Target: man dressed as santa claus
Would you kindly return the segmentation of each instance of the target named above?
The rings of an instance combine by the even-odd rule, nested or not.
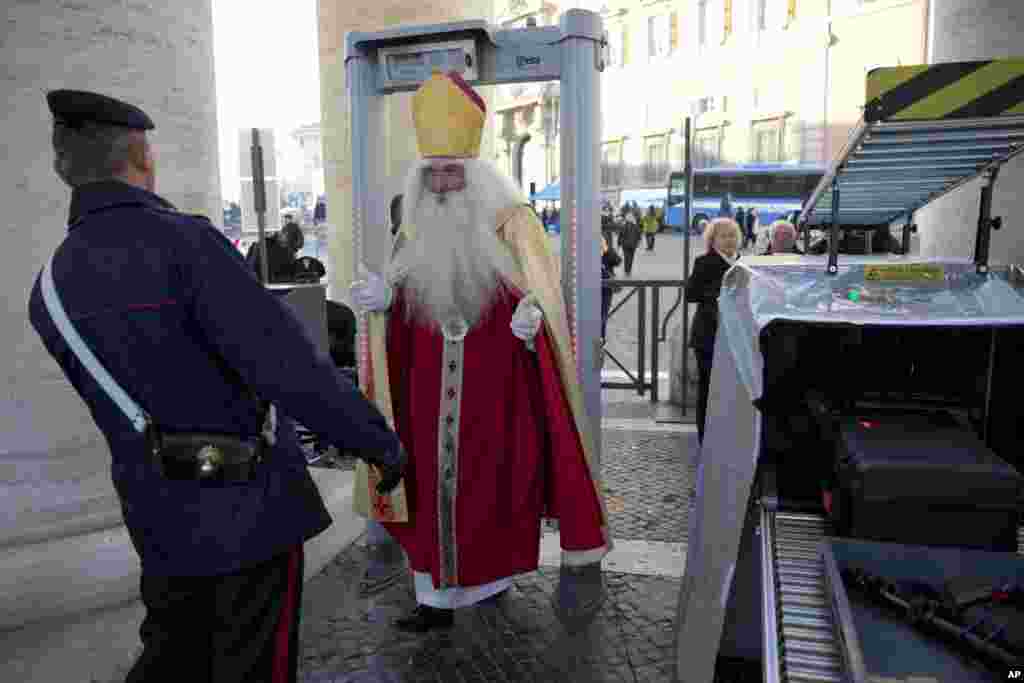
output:
[[[390,264],[382,275],[368,273],[351,287],[354,304],[371,313],[369,393],[390,417],[408,453],[406,481],[408,521],[388,523],[385,515],[375,514],[404,549],[414,574],[417,609],[395,625],[402,630],[420,632],[453,624],[453,611],[504,593],[514,576],[537,569],[542,517],[558,519],[563,563],[555,606],[564,622],[592,617],[604,598],[599,564],[611,547],[600,489],[589,464],[593,436],[588,430],[555,259],[539,220],[513,182],[478,155],[486,113],[483,100],[456,74],[434,74],[413,97],[413,118],[421,159],[409,173],[404,193],[404,217]]]

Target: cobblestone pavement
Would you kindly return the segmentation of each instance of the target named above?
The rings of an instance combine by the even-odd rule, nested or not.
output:
[[[558,569],[545,567],[518,578],[507,596],[496,603],[457,611],[454,629],[419,636],[403,634],[392,628],[389,621],[415,606],[412,589],[407,581],[373,598],[360,601],[353,590],[366,560],[363,547],[353,546],[305,586],[300,679],[306,683],[448,683],[521,682],[554,683],[584,681],[598,683],[671,680],[674,613],[680,580],[607,573],[608,599],[594,624],[583,634],[568,636],[554,617],[549,601],[558,581]]]
[[[568,635],[556,619],[550,602],[558,581],[558,568],[550,565],[516,579],[508,595],[496,602],[457,611],[454,629],[419,636],[399,633],[390,622],[416,605],[410,580],[404,581],[371,598],[359,598],[357,584],[368,560],[361,540],[346,550],[305,586],[299,678],[305,683],[533,682],[555,683],[672,682],[674,659],[674,619],[680,585],[678,576],[605,571],[608,599],[592,625],[582,634]],[[616,541],[642,541],[655,546],[685,542],[690,505],[695,438],[690,427],[657,427],[649,419],[647,428],[630,429],[631,420],[619,420],[603,431],[603,467],[611,527]],[[738,669],[718,673],[716,683],[760,682],[760,673]]]
[[[685,540],[691,504],[691,492],[695,476],[695,464],[690,454],[696,450],[696,434],[691,432],[661,432],[620,429],[604,429],[602,466],[612,538],[676,543]]]

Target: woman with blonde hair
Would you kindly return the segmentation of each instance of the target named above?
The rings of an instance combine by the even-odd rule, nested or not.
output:
[[[697,304],[689,346],[694,349],[699,375],[696,414],[699,444],[703,442],[714,346],[718,323],[718,298],[723,277],[739,257],[739,248],[742,232],[736,221],[730,218],[724,217],[712,220],[707,226],[704,235],[707,251],[695,260],[693,273],[688,279],[685,289],[686,302]]]

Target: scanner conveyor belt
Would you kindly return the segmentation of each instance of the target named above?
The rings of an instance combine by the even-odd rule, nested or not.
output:
[[[763,573],[765,584],[765,649],[766,683],[840,683],[845,680],[842,662],[826,586],[824,565],[819,546],[826,535],[827,523],[822,515],[803,513],[775,512],[763,508],[761,526],[762,541],[765,547]],[[1024,527],[1018,529],[1018,554],[1024,554]]]

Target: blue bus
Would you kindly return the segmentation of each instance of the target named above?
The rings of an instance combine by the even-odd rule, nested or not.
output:
[[[759,224],[763,226],[800,210],[826,172],[825,166],[799,164],[750,164],[725,167],[711,167],[694,170],[693,204],[691,225],[695,227],[703,220],[717,218],[723,195],[730,194],[733,211],[741,207],[745,209],[757,208]],[[670,174],[665,225],[681,232],[685,207],[686,177],[681,171]]]

